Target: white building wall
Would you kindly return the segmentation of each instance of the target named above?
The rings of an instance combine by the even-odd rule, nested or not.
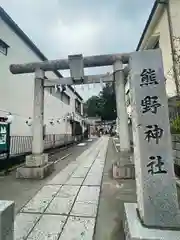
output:
[[[170,0],[171,4],[170,5],[172,25],[173,25],[173,35],[176,37],[180,37],[180,24],[179,26],[180,22],[180,1],[178,0]]]
[[[24,136],[31,136],[31,127],[27,126],[26,122],[29,117],[33,118],[33,101],[34,75],[30,74],[12,75],[9,69],[9,65],[13,63],[22,63],[36,61],[40,61],[39,57],[24,43],[8,25],[0,18],[0,38],[10,46],[7,56],[0,53],[0,116],[4,116],[7,115],[7,112],[11,112],[14,117],[13,121],[11,125],[11,135]],[[59,99],[53,96],[47,91],[45,89],[45,116],[46,132],[47,134],[54,133],[59,134],[64,133],[65,127],[65,122],[63,121],[59,125],[56,121],[53,127],[49,122],[50,119],[53,118],[57,121],[58,118],[62,118],[65,114],[69,112],[73,112],[75,104],[74,101],[76,97],[74,93],[68,88],[66,92],[71,98],[71,104],[69,105],[65,104]],[[49,72],[45,74],[49,78],[57,78],[56,74]],[[70,132],[70,125],[68,125],[68,132]]]
[[[148,47],[148,40],[149,40],[151,36],[159,35],[159,41],[160,47],[162,51],[163,63],[164,67],[164,71],[166,79],[166,89],[167,95],[168,97],[172,97],[176,95],[176,90],[175,83],[173,78],[173,74],[172,67],[173,65],[171,48],[170,41],[169,28],[168,23],[167,12],[165,9],[162,14],[158,20],[154,28],[150,28],[146,31],[149,37],[146,42],[147,43],[143,43],[143,45],[140,50],[147,49]],[[173,35],[176,37],[180,37],[180,29],[179,25],[180,21],[180,10],[179,12],[180,6],[180,1],[178,0],[170,0],[170,7],[172,23],[173,31]],[[126,93],[129,88],[129,80],[126,85]],[[128,106],[127,109],[128,113],[132,112],[131,111],[131,106]]]
[[[171,97],[176,95],[176,91],[175,84],[173,77],[173,73],[172,69],[173,65],[171,48],[170,41],[169,29],[167,15],[167,11],[165,10],[162,15],[157,24],[157,25],[152,33],[152,35],[158,34],[160,37],[159,42],[162,53],[164,69],[164,71],[166,79],[166,90],[168,97]]]
[[[172,74],[172,67],[173,65],[171,48],[170,41],[169,28],[168,24],[167,11],[165,8],[164,10],[156,23],[154,29],[150,28],[147,30],[149,37],[144,45],[141,49],[142,50],[149,49],[148,42],[151,37],[159,35],[159,42],[162,53],[164,69],[164,71],[166,79],[166,90],[168,97],[172,97],[172,96],[176,95],[176,90],[174,80]],[[171,11],[172,13],[172,8]]]

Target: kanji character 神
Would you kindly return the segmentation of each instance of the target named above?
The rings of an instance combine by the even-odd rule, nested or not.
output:
[[[146,126],[147,130],[148,131],[143,132],[146,134],[145,140],[148,140],[148,143],[151,139],[151,138],[156,140],[156,144],[160,143],[159,142],[159,139],[162,137],[163,133],[163,129],[159,128],[158,125],[154,124],[156,125],[148,125]]]

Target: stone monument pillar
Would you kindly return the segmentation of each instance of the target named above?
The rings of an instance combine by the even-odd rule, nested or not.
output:
[[[180,215],[178,203],[176,184],[174,173],[171,140],[169,119],[168,112],[168,108],[161,52],[160,50],[147,50],[149,51],[135,52],[131,54],[130,61],[131,77],[130,86],[132,93],[132,118],[134,141],[134,158],[136,174],[137,198],[137,204],[125,203],[125,227],[126,239],[159,239],[168,240],[179,239],[180,233]]]

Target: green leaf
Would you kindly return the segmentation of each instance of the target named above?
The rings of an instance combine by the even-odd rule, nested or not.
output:
[[[89,99],[86,101],[84,109],[86,114],[90,117],[95,117],[97,116],[102,118],[102,120],[115,120],[117,115],[116,114],[116,101],[114,89],[114,85],[110,83],[108,83],[102,90],[99,94],[99,96],[93,96]]]

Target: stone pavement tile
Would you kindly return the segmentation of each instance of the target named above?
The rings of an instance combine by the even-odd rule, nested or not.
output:
[[[93,176],[91,175],[96,176],[100,176],[101,175],[102,176],[103,169],[91,169],[91,170],[88,174],[88,176]]]
[[[94,160],[94,157],[91,156],[91,158],[84,158],[82,163],[81,164],[82,167],[90,168]]]
[[[84,165],[82,165],[84,169],[88,169],[89,171],[89,169],[92,165],[93,162],[87,164],[85,160],[83,164]]]
[[[88,187],[89,186],[82,186],[79,193],[77,198],[76,201],[77,202],[82,202],[86,203],[90,202],[94,204],[98,204],[99,195],[100,191],[100,187],[96,187],[92,186]]]
[[[100,186],[101,184],[101,180],[102,176],[99,176],[95,175],[97,176],[92,175],[91,176],[87,176],[87,177],[84,182],[83,185],[84,186]]]
[[[79,184],[79,187],[82,183],[84,179],[85,178],[76,178],[78,177],[74,178],[72,177],[64,184],[69,185],[77,185],[78,186]]]
[[[86,164],[86,161],[83,166],[85,168],[89,171],[89,170],[91,167],[93,162],[92,162],[89,164],[90,163]]]
[[[103,158],[103,160],[99,159],[98,161],[97,158],[93,165],[94,167],[96,165],[102,168],[103,166],[104,168],[104,164],[105,162]]]
[[[75,197],[77,194],[80,187],[81,186],[68,186],[64,185],[60,190],[57,195],[57,197],[67,198],[70,197]]]
[[[100,169],[103,169],[104,165],[104,160],[103,162],[99,160],[96,160],[93,165],[92,168],[93,169],[98,169],[96,168]]]
[[[21,212],[28,212],[43,213],[50,202],[54,197],[60,189],[62,185],[54,185],[56,186],[46,185],[48,186],[44,186],[29,202],[21,209]]]
[[[95,219],[78,217],[69,217],[69,218],[65,226],[61,236],[60,239],[61,240],[78,240],[82,239],[91,240],[93,239],[93,235],[95,223]]]
[[[79,157],[77,157],[76,161],[80,161],[80,162],[85,158],[87,158],[89,154],[93,151],[93,153],[98,150],[97,149],[98,144],[96,141],[96,146],[93,146],[93,145],[88,149],[82,153]]]
[[[76,163],[72,163],[70,164],[58,174],[50,181],[47,183],[50,185],[60,184],[64,184],[69,178],[75,170],[77,168],[78,164]]]
[[[90,168],[85,168],[81,166],[72,174],[72,176],[70,177],[77,178],[75,177],[80,178],[81,178],[85,177],[89,169]]]
[[[75,170],[78,166],[78,163],[74,162],[70,163],[67,167],[66,165],[66,169],[65,167],[61,172],[61,173],[72,174],[73,170],[74,172]]]
[[[69,214],[70,211],[74,202],[74,197],[65,198],[55,197],[51,203],[48,208],[47,208],[45,213],[56,214],[67,214],[65,215]]]
[[[67,185],[63,186],[59,193],[57,195],[53,200],[48,207],[46,211],[46,213],[57,214],[69,214],[70,211],[74,202],[74,200],[77,194],[80,187],[78,186],[70,186]]]
[[[58,239],[63,227],[67,217],[66,216],[54,215],[43,215],[42,217],[33,230],[27,239],[28,240],[56,240]]]
[[[93,169],[96,169],[97,167],[101,169],[104,167],[104,160],[103,162],[101,161],[97,161],[99,162],[95,161],[93,165]]]
[[[85,151],[84,151],[81,155],[76,158],[76,162],[81,163],[88,155],[92,150],[93,149],[89,149]]]
[[[69,174],[61,173],[62,174],[57,174],[52,180],[47,183],[49,185],[63,184],[69,179],[70,175]]]
[[[78,216],[93,217],[95,218],[97,213],[97,206],[99,205],[95,204],[94,204],[90,202],[75,202],[75,203],[71,212],[70,211],[70,215],[74,216]]]
[[[15,237],[14,235],[15,240],[21,240],[26,239],[31,230],[37,222],[39,219],[41,215],[39,214],[38,214],[20,213],[16,215],[14,225],[15,233]]]

